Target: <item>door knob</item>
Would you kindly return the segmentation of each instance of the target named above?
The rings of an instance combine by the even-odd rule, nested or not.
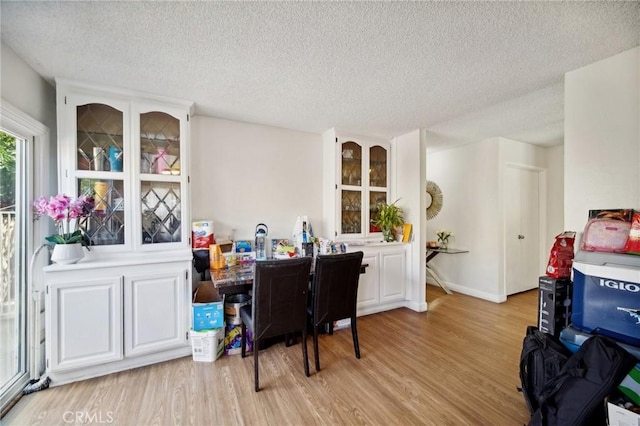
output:
[[[524,239],[525,238],[524,235],[520,235],[519,233],[518,238],[519,239]]]

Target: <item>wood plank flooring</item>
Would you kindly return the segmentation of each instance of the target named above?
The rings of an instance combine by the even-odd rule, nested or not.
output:
[[[78,424],[145,425],[520,425],[528,423],[529,415],[522,396],[517,390],[519,357],[526,326],[537,323],[537,290],[512,296],[502,305],[459,294],[447,295],[436,286],[427,286],[428,313],[417,313],[404,308],[359,318],[358,326],[362,359],[356,360],[349,330],[337,330],[333,336],[320,335],[321,372],[314,371],[312,342],[309,338],[311,378],[304,377],[300,344],[285,348],[284,343],[278,343],[260,352],[261,392],[255,393],[253,387],[253,357],[242,359],[239,355],[225,356],[212,363],[197,363],[188,357],[81,382],[52,388],[24,396],[0,422],[4,425],[61,425]]]

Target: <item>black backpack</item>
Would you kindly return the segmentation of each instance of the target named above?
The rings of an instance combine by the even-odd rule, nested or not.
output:
[[[520,376],[522,388],[517,389],[522,392],[526,403],[532,415],[539,407],[539,403],[546,384],[551,380],[558,376],[562,368],[572,355],[570,351],[554,336],[543,332],[534,326],[528,326],[523,343],[520,361]]]
[[[614,341],[604,336],[596,335],[586,340],[572,357],[564,365],[559,375],[547,383],[539,401],[539,406],[529,422],[529,426],[573,426],[606,425],[606,417],[604,400],[617,386],[635,365],[639,361]]]

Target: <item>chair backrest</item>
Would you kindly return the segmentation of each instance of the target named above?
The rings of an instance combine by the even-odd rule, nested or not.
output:
[[[256,262],[252,302],[252,315],[254,327],[254,340],[282,335],[288,333],[301,330],[306,327],[306,308],[312,259],[305,257],[293,259],[260,261]]]
[[[359,252],[331,255],[319,255],[316,259],[314,276],[312,288],[313,294],[313,308],[314,324],[321,324],[326,322],[349,318],[354,315],[356,311],[357,295],[363,252]]]

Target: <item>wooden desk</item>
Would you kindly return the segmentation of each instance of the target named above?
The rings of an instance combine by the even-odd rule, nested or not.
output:
[[[247,265],[241,266],[239,265],[217,270],[211,270],[211,280],[220,295],[243,293],[247,293],[252,290],[255,270],[254,265]],[[363,263],[360,269],[361,274],[366,272],[366,268],[370,265]],[[310,281],[312,280],[313,274],[313,264],[310,273]]]
[[[468,250],[463,250],[451,248],[442,249],[440,248],[429,248],[428,246],[426,254],[426,270],[432,277],[441,288],[448,294],[453,294],[444,283],[439,276],[434,270],[433,267],[429,267],[429,261],[441,253],[448,254],[453,254],[468,253]]]

